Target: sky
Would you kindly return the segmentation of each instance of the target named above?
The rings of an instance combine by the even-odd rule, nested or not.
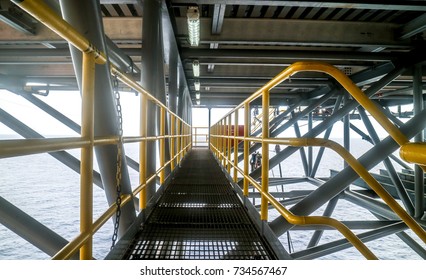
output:
[[[55,135],[78,136],[75,133],[64,125],[33,105],[22,97],[4,90],[0,90],[0,107],[43,135]],[[81,100],[79,92],[75,91],[53,91],[47,96],[36,96],[41,100],[55,108],[74,121],[80,124],[81,116]],[[124,136],[136,136],[139,132],[139,97],[132,93],[124,91],[121,95],[121,102],[123,113]],[[193,126],[208,126],[208,109],[204,108],[193,108]],[[216,122],[231,109],[215,108],[212,111],[212,125]],[[342,122],[337,122],[330,138],[343,138],[343,127]],[[12,130],[7,127],[0,122],[0,134],[15,134]],[[373,122],[381,138],[388,135],[378,124]],[[299,123],[302,135],[307,131],[307,127],[306,122],[300,121]],[[364,127],[361,121],[353,120],[352,123],[365,131]],[[284,137],[294,137],[294,129],[288,129]],[[239,117],[239,123],[243,125],[243,118]],[[359,137],[354,132],[351,137]],[[241,110],[240,116],[243,114]]]

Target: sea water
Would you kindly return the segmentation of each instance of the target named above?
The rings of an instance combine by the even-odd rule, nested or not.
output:
[[[0,196],[12,203],[17,207],[69,241],[75,238],[79,233],[79,175],[47,154],[35,155],[4,159],[0,160]],[[7,228],[0,224],[0,260],[36,260],[49,259],[49,256],[18,236]],[[421,258],[394,234],[376,241],[368,242],[367,246],[381,259],[413,260]],[[340,200],[333,216],[340,220],[375,220],[371,213],[344,200]],[[112,221],[108,221],[94,236],[93,249],[95,259],[103,259],[110,250],[113,227]],[[338,155],[331,151],[326,151],[316,177],[328,177],[331,169],[341,170],[344,162]],[[282,163],[283,177],[303,176],[303,169],[299,153],[295,153]],[[297,251],[305,249],[313,232],[290,231],[291,247]],[[107,208],[107,203],[104,191],[94,185],[94,219],[100,216]],[[354,247],[323,257],[319,259],[365,259]],[[351,144],[351,151],[357,158],[372,146],[361,139],[353,138]],[[325,231],[320,244],[342,238],[338,231]],[[136,144],[130,144],[125,146],[126,154],[134,159],[138,159],[138,148]],[[138,173],[129,168],[130,177],[133,187],[138,185]],[[284,186],[285,191],[307,188],[306,183],[288,186]],[[289,248],[288,235],[284,234],[280,238],[284,247]],[[279,170],[276,166],[270,173],[271,177],[279,177]],[[80,154],[79,150],[71,150],[70,153],[78,158]],[[270,211],[269,220],[273,220],[278,214]],[[384,167],[380,164],[371,170],[375,171]],[[317,210],[314,214],[322,214],[324,207]],[[271,148],[271,156],[275,152]],[[275,191],[275,187],[271,187],[271,191]],[[336,140],[341,143],[341,138]]]

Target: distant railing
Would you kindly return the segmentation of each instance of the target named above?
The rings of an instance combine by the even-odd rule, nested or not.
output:
[[[192,143],[194,147],[204,146],[208,146],[209,140],[209,128],[207,127],[197,127],[193,126],[192,129]]]
[[[293,146],[321,146],[330,148],[339,154],[358,174],[417,235],[426,243],[426,232],[386,191],[372,176],[348,151],[338,144],[332,141],[324,139],[300,138],[269,138],[269,114],[262,114],[262,135],[258,137],[249,137],[249,113],[250,103],[256,99],[262,96],[262,112],[269,112],[269,98],[270,90],[297,72],[312,71],[326,73],[335,78],[385,129],[402,148],[405,157],[416,163],[426,164],[426,147],[424,143],[410,144],[406,137],[348,77],[335,67],[326,63],[308,62],[299,62],[291,65],[236,107],[211,127],[211,148],[220,162],[226,167],[229,174],[233,167],[233,181],[238,182],[238,173],[243,176],[243,195],[248,196],[249,184],[253,185],[261,194],[261,206],[260,210],[261,220],[268,221],[268,202],[290,223],[299,225],[314,224],[328,225],[335,228],[340,232],[368,259],[378,258],[365,246],[361,240],[342,223],[329,217],[297,216],[290,212],[269,193],[269,144],[275,144]],[[249,148],[250,142],[261,143],[262,147],[261,176],[261,185],[249,175]],[[244,107],[244,137],[238,136],[235,130],[232,136],[231,131],[232,123],[238,124],[238,111]],[[244,141],[244,164],[243,169],[238,167],[238,145],[239,141]],[[232,153],[231,142],[233,142],[234,159],[230,158]],[[416,153],[421,150],[422,154]]]
[[[87,39],[61,18],[47,5],[42,1],[13,1],[19,6],[78,49],[83,53],[82,78],[82,112],[81,137],[45,139],[1,140],[0,158],[10,157],[58,151],[70,149],[81,148],[81,164],[80,175],[81,181],[80,234],[53,257],[53,259],[68,259],[80,250],[80,259],[92,259],[92,243],[93,235],[117,212],[117,205],[113,204],[93,223],[93,203],[92,199],[93,179],[93,146],[118,144],[120,140],[124,143],[140,142],[140,184],[133,190],[132,195],[121,195],[121,206],[133,201],[134,196],[140,195],[140,209],[145,209],[147,204],[146,186],[159,175],[161,184],[165,179],[165,169],[169,164],[172,171],[183,158],[191,147],[191,126],[174,113],[134,81],[121,72],[116,66],[111,63],[111,74],[117,77],[122,82],[139,93],[141,97],[140,119],[141,129],[141,136],[127,137],[113,136],[98,138],[94,138],[94,114],[95,64],[104,64],[108,61],[105,54],[96,49]],[[159,141],[160,153],[160,168],[153,174],[146,174],[146,154],[148,141]],[[147,115],[148,101],[159,107],[161,112],[161,121],[160,134],[156,136],[147,136]],[[165,161],[165,139],[170,139],[170,161]],[[165,120],[168,114],[171,127],[169,136],[165,134]]]

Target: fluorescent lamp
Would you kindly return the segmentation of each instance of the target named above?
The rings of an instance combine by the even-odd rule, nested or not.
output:
[[[199,81],[197,79],[194,83],[194,86],[196,91],[200,91],[200,87],[201,85]]]
[[[198,60],[194,60],[192,64],[193,69],[193,73],[194,77],[199,77],[200,75],[200,65]]]
[[[200,100],[196,100],[196,105],[200,105]]]
[[[198,7],[190,6],[187,11],[187,19],[188,27],[189,41],[191,46],[197,46],[199,45],[200,37],[200,16],[199,12]]]
[[[197,100],[200,100],[200,92],[197,91],[195,95]]]

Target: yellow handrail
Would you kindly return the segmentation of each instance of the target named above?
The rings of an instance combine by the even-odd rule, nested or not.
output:
[[[118,143],[119,139],[117,136],[106,137],[101,139],[95,139],[93,118],[94,108],[94,80],[95,63],[104,65],[107,61],[106,55],[97,49],[81,34],[59,16],[47,5],[42,1],[28,0],[13,2],[82,52],[83,52],[82,91],[82,137],[70,139],[44,139],[9,142],[0,149],[0,158],[43,152],[49,152],[67,149],[82,148],[81,161],[81,207],[80,214],[81,218],[80,233],[75,239],[54,256],[54,259],[67,258],[74,254],[80,248],[80,259],[92,259],[92,238],[94,234],[117,210],[117,206],[113,205],[94,223],[92,223],[93,194],[93,146]],[[163,182],[165,178],[164,169],[169,165],[177,166],[171,162],[179,163],[184,157],[191,147],[191,128],[189,124],[169,109],[162,103],[125,74],[121,72],[116,65],[110,63],[111,74],[115,76],[122,82],[141,94],[141,137],[125,138],[123,142],[140,142],[140,185],[134,190],[132,195],[122,195],[122,205],[132,201],[133,196],[140,193],[140,206],[143,210],[146,206],[145,186],[159,176]],[[159,136],[147,136],[146,131],[147,118],[142,116],[146,113],[147,99],[161,108],[161,123],[163,124],[167,113],[174,122],[170,122],[172,135],[165,135],[165,127],[162,125]],[[146,141],[160,141],[160,151],[162,158],[160,168],[148,178],[146,172]],[[172,148],[171,160],[164,162],[165,138],[178,139],[177,152]],[[32,144],[23,151],[19,151],[23,144]],[[173,129],[176,124],[177,130]]]
[[[245,126],[248,127],[249,103],[262,95],[262,112],[267,112],[269,108],[269,94],[270,90],[294,74],[303,71],[312,71],[326,73],[335,78],[379,123],[402,148],[400,153],[413,162],[426,164],[425,153],[417,154],[412,151],[426,151],[426,147],[422,144],[411,144],[406,137],[356,85],[343,73],[338,69],[331,65],[319,62],[297,62],[288,67],[241,103],[212,126],[211,147],[219,161],[223,160],[223,165],[234,167],[234,181],[236,171],[243,175],[243,193],[247,197],[249,183],[253,184],[261,193],[261,208],[260,212],[262,220],[267,220],[268,203],[272,204],[288,222],[295,224],[325,224],[337,228],[366,258],[376,258],[355,235],[341,223],[335,220],[331,221],[326,217],[299,217],[294,215],[271,196],[268,191],[269,180],[269,144],[277,144],[295,146],[324,146],[332,149],[345,159],[346,161],[407,225],[411,229],[426,243],[426,232],[386,191],[352,155],[341,146],[331,140],[308,138],[269,138],[269,120],[267,114],[262,115],[262,137],[248,137],[247,127],[243,137],[232,136],[223,132],[223,127],[226,126],[226,120],[234,114],[236,115],[239,109],[244,107],[245,115]],[[261,185],[248,175],[249,146],[250,142],[262,143]],[[237,141],[244,141],[244,171],[237,166],[237,160],[232,161],[227,156],[230,152],[230,148],[222,144],[232,140]]]

